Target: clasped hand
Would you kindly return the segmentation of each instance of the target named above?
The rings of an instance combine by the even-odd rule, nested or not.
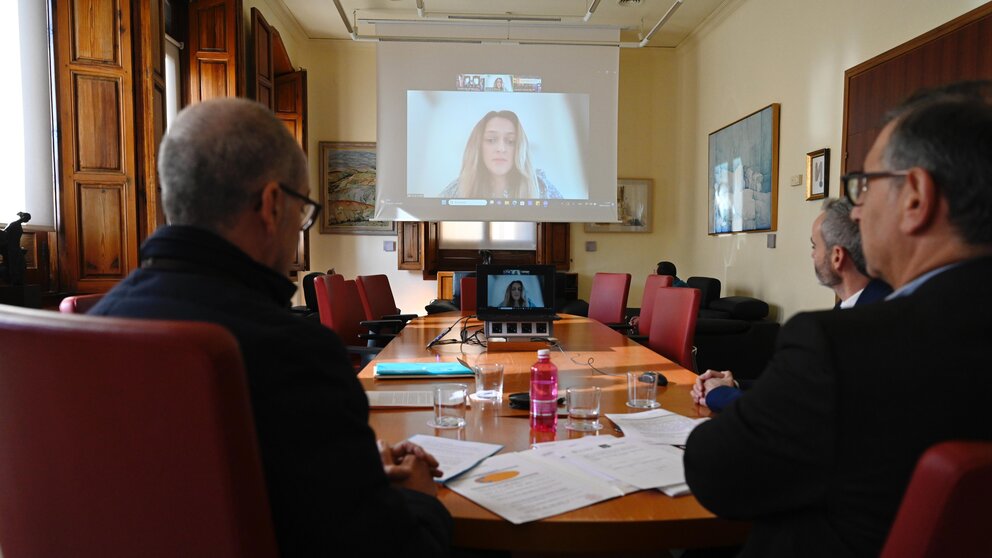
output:
[[[691,393],[694,402],[699,405],[706,407],[706,396],[711,390],[722,386],[735,387],[733,376],[729,370],[725,371],[717,371],[710,369],[704,373],[697,377],[692,388]]]
[[[395,484],[431,495],[436,495],[436,488],[433,478],[442,476],[442,471],[438,468],[439,464],[436,458],[419,446],[408,441],[404,441],[392,446],[379,440],[378,444],[381,458],[387,478]]]

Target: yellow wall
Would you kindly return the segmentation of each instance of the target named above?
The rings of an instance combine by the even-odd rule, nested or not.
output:
[[[800,310],[830,307],[833,293],[815,282],[809,257],[810,224],[819,211],[819,202],[805,202],[805,186],[789,187],[789,176],[804,173],[805,153],[824,147],[831,148],[830,193],[836,196],[841,140],[844,70],[925,32],[984,3],[978,0],[891,0],[814,2],[810,0],[729,0],[677,48],[623,49],[620,57],[618,176],[654,179],[654,217],[652,233],[584,233],[582,224],[572,224],[572,270],[580,273],[580,296],[587,299],[592,276],[597,271],[630,272],[632,279],[630,306],[639,306],[644,279],[659,259],[675,261],[683,278],[693,275],[713,276],[723,281],[723,294],[756,296],[770,303],[774,317],[782,321]],[[707,236],[707,134],[773,102],[781,103],[777,249],[766,249],[766,234]],[[330,40],[306,40],[294,21],[282,21],[272,0],[250,0],[259,7],[282,34],[295,63],[309,70],[309,149],[313,180],[312,195],[317,196],[318,141],[376,141],[375,44]],[[382,250],[383,236],[326,235],[311,231],[311,267],[317,271],[333,267],[349,278],[358,274],[387,273],[401,310],[423,313],[423,305],[435,295],[436,282],[422,280],[419,272],[396,271],[396,254]],[[597,242],[597,252],[585,252],[586,240]]]

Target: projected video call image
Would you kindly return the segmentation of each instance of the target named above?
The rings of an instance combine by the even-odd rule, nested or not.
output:
[[[589,191],[586,168],[588,144],[588,96],[584,94],[514,93],[458,91],[408,91],[407,194],[412,197],[491,200],[502,199],[588,199]]]
[[[510,308],[545,308],[540,276],[508,274],[490,276],[488,280],[488,291],[487,295],[489,307]]]

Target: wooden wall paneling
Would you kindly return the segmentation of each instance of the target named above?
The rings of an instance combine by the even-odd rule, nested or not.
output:
[[[60,167],[60,179],[57,190],[59,211],[59,288],[72,292],[100,292],[108,289],[125,276],[137,265],[138,234],[135,188],[136,156],[135,146],[131,3],[118,0],[55,0],[56,95],[60,134],[57,148]]]
[[[138,31],[134,38],[135,64],[134,74],[138,76],[135,99],[138,181],[136,187],[139,225],[138,230],[140,243],[166,222],[161,202],[161,191],[157,175],[157,151],[166,128],[165,75],[165,49],[164,0],[151,0],[135,4],[134,29]]]
[[[252,37],[251,46],[248,50],[250,57],[248,61],[248,82],[250,89],[247,95],[273,110],[274,107],[273,91],[274,85],[273,62],[272,28],[267,22],[258,9],[254,7],[251,10],[251,31]]]
[[[862,169],[865,156],[882,128],[882,120],[886,112],[917,90],[962,80],[979,79],[992,79],[992,1],[957,18],[850,69],[845,72],[845,85],[841,169],[842,173]]]
[[[243,42],[241,27],[242,9],[241,0],[191,0],[188,8],[189,26],[189,104],[219,97],[244,95],[244,72],[239,70],[241,62],[240,54]]]

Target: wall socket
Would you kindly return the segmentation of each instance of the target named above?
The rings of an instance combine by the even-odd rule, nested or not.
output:
[[[386,252],[396,252],[396,241],[388,240],[383,242],[383,250]]]
[[[803,184],[804,180],[804,174],[798,174],[790,177],[790,186],[799,186]]]
[[[585,244],[585,251],[588,252],[593,252],[597,251],[597,242],[595,241],[587,241]]]

